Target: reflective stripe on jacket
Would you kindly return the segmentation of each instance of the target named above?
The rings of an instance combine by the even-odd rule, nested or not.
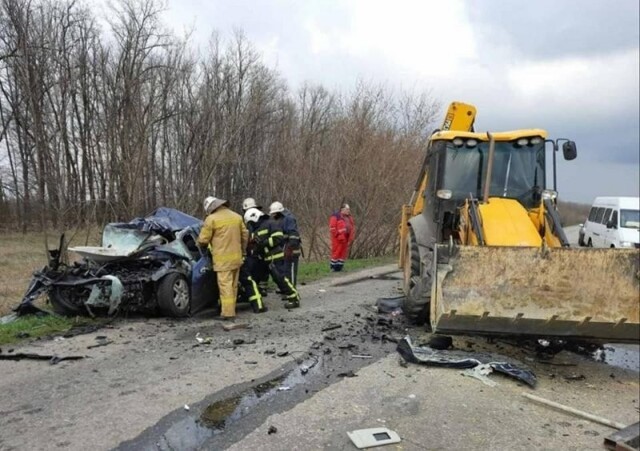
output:
[[[237,269],[242,265],[244,252],[247,246],[248,238],[249,234],[244,224],[241,216],[224,206],[222,206],[209,215],[205,220],[198,239],[198,244],[202,246],[208,246],[212,255],[214,271],[227,271]]]
[[[284,258],[283,246],[284,242],[284,234],[278,223],[263,216],[255,227],[251,235],[252,240],[256,243],[256,247],[261,258],[268,262],[279,260]]]
[[[284,236],[284,248],[291,249],[292,254],[298,257],[301,253],[301,248],[302,244],[295,216],[286,208],[278,219],[272,218],[273,223],[277,225],[278,228],[282,229]]]

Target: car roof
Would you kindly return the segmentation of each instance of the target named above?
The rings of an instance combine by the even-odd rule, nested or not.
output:
[[[593,205],[595,207],[601,206],[605,207],[618,207],[624,209],[640,209],[640,197],[620,196],[610,196],[606,197],[598,197],[594,200]]]

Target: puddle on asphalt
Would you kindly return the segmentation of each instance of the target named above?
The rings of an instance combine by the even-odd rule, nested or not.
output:
[[[172,424],[157,442],[157,450],[172,450],[179,449],[183,450],[198,449],[208,440],[217,435],[222,433],[230,426],[244,417],[262,403],[268,402],[277,396],[284,396],[295,387],[305,382],[305,378],[314,373],[315,369],[320,367],[321,358],[315,357],[306,360],[292,370],[287,373],[249,388],[235,396],[217,401],[204,408],[200,416],[188,416]]]
[[[602,348],[595,351],[592,356],[597,361],[603,362],[609,365],[638,372],[640,372],[640,345],[632,344],[605,344]]]
[[[237,396],[231,398],[220,400],[206,407],[200,417],[199,420],[200,425],[212,429],[222,431],[229,424],[240,419],[260,402],[271,397],[280,391],[285,387],[291,388],[295,378],[291,377],[299,370],[292,370],[288,375],[283,376],[267,381],[249,389]]]

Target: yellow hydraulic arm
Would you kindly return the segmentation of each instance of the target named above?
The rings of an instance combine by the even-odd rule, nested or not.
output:
[[[427,175],[426,171],[427,163],[426,155],[409,203],[402,206],[401,215],[401,221],[399,229],[400,238],[399,267],[402,268],[405,260],[405,254],[407,250],[408,222],[411,217],[421,214],[424,206],[424,194],[427,184]],[[473,131],[473,126],[476,115],[476,106],[460,102],[452,102],[449,106],[440,130]]]

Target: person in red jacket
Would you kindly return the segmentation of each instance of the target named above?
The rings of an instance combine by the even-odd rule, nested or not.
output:
[[[330,218],[329,224],[331,237],[331,256],[330,265],[331,271],[338,272],[343,269],[344,263],[347,258],[349,248],[355,236],[355,225],[353,217],[351,216],[350,209],[348,204],[343,204],[339,211],[334,212]]]

